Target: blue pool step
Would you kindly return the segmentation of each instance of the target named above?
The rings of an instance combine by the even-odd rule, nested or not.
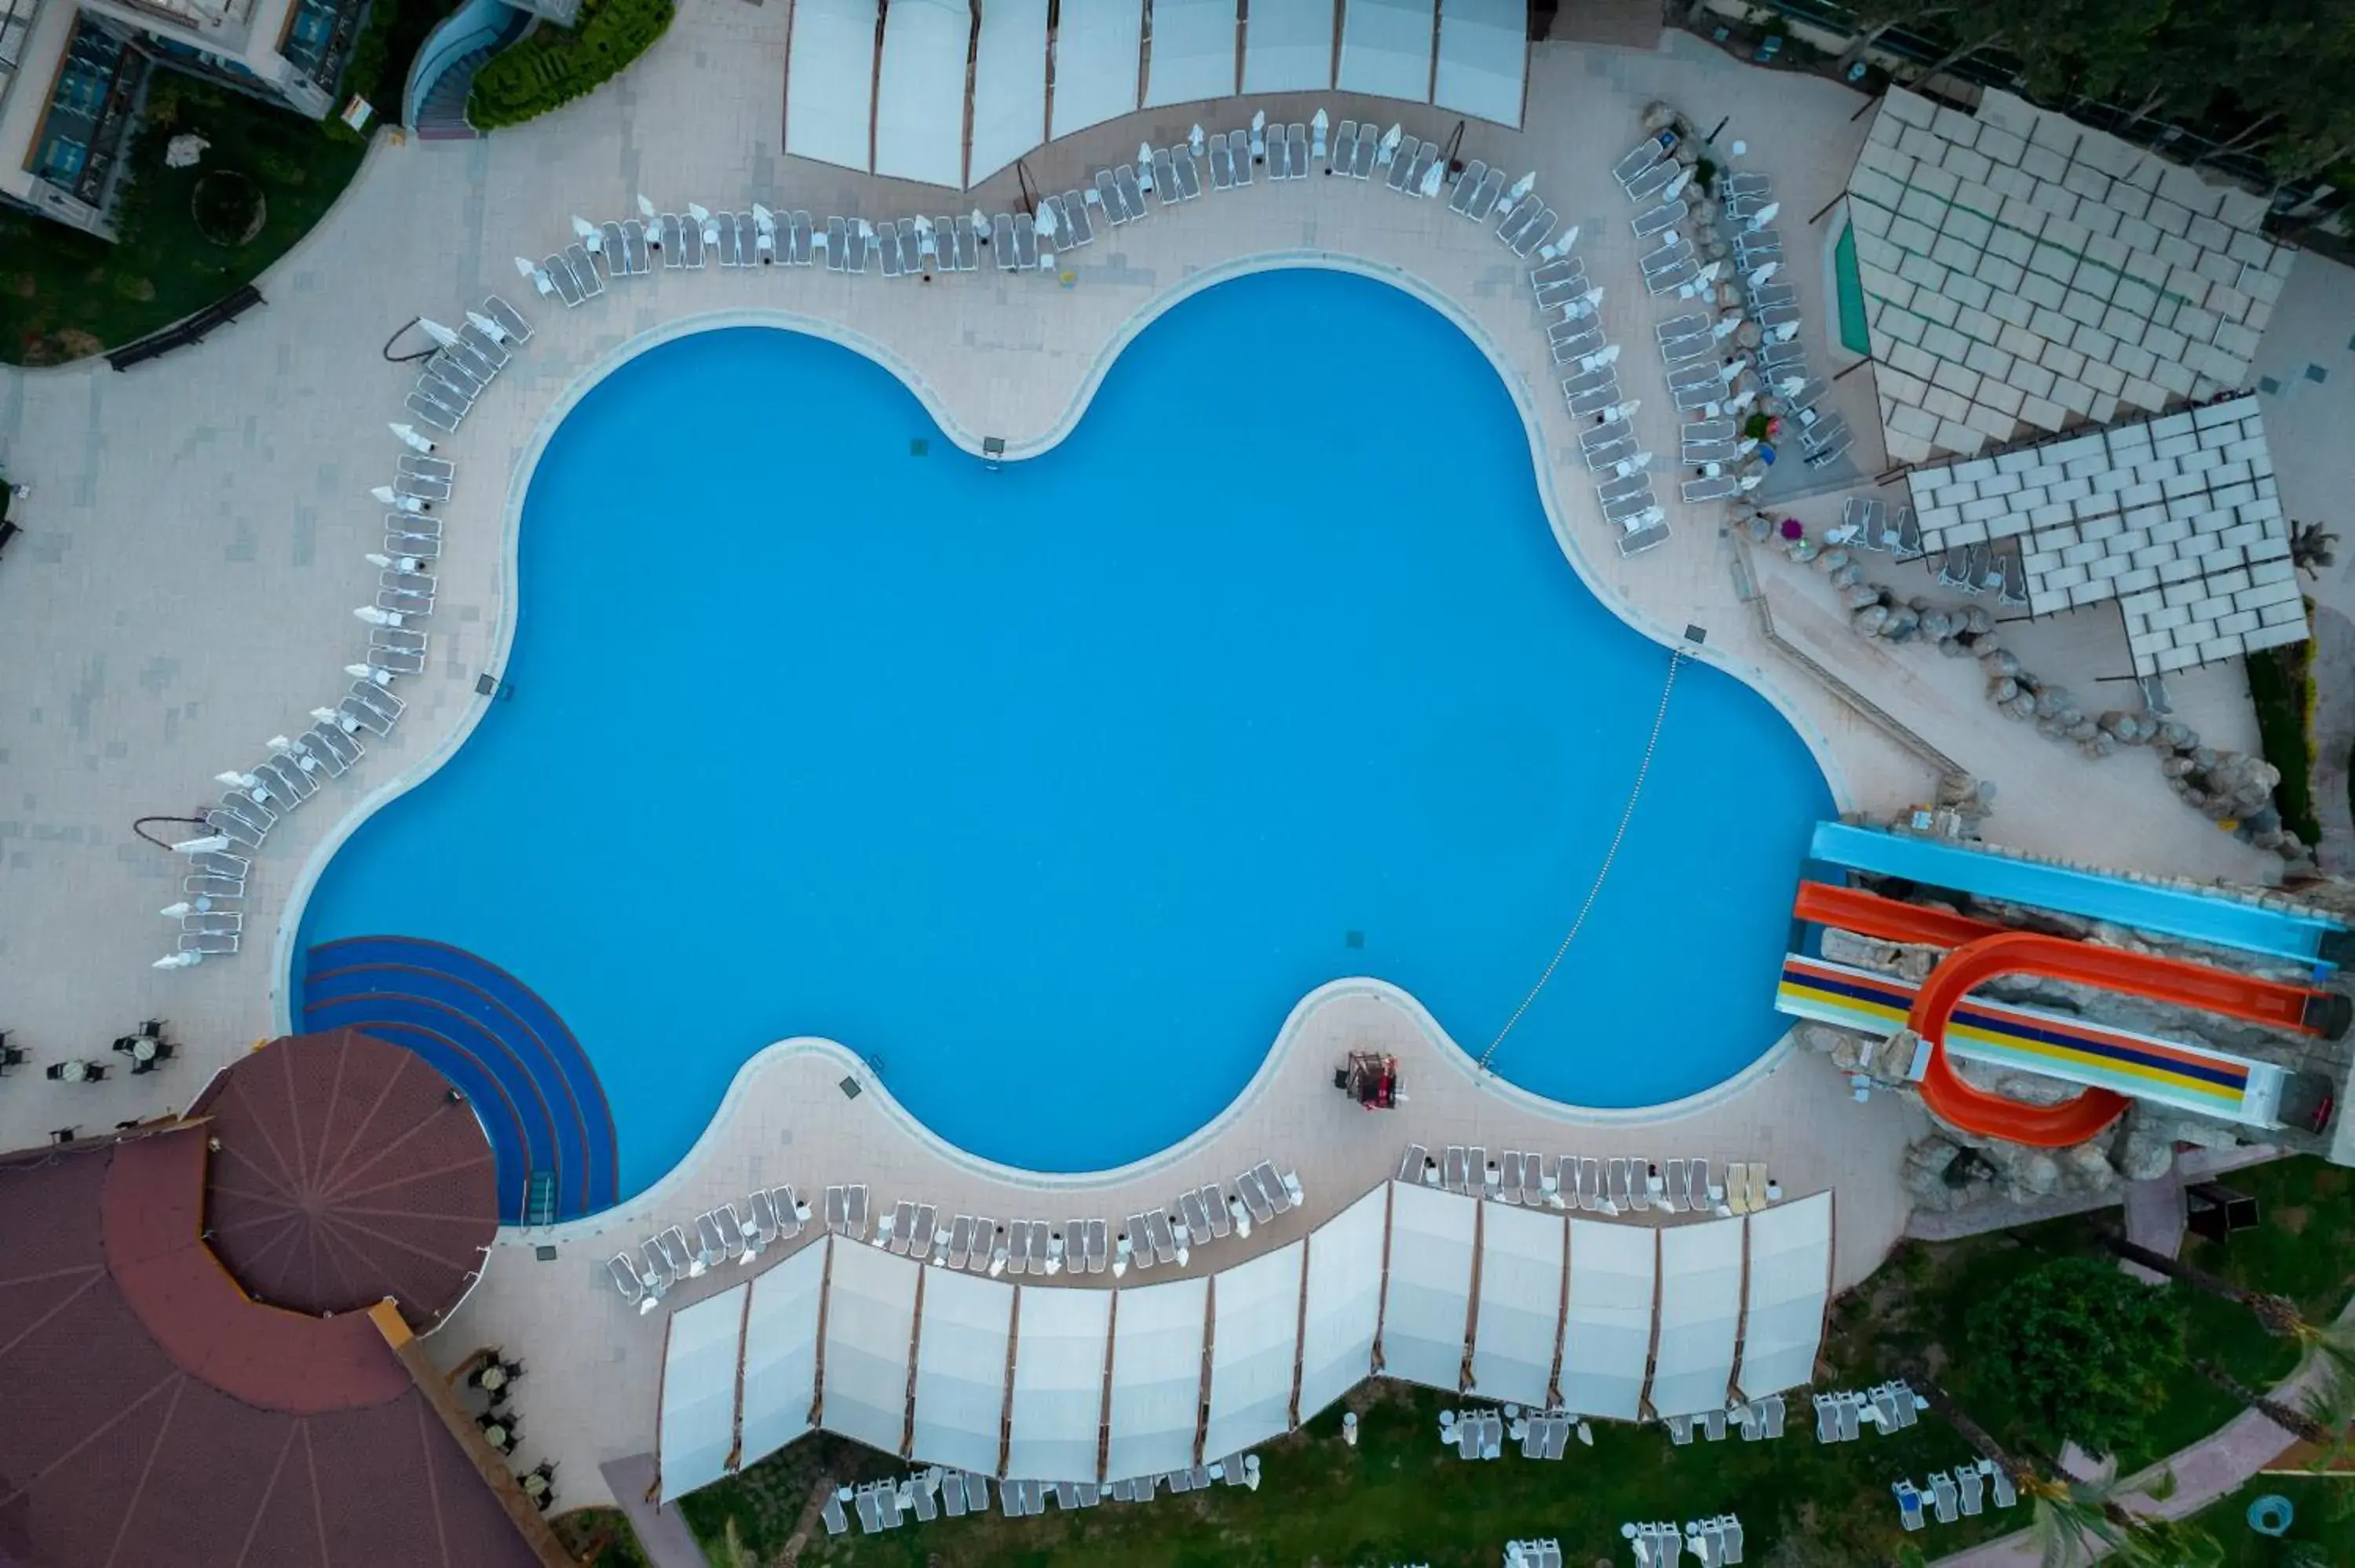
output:
[[[605,1209],[618,1200],[618,1144],[609,1105],[592,1065],[555,1011],[512,974],[472,954],[441,942],[370,935],[319,944],[307,953],[300,1003],[306,1029],[357,1028],[423,1055],[471,1098],[488,1131],[498,1161],[501,1217],[506,1224],[546,1224]]]

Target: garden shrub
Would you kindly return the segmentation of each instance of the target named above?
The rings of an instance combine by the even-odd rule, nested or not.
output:
[[[476,129],[487,130],[522,122],[589,93],[627,67],[662,36],[674,14],[673,0],[584,0],[574,29],[544,25],[486,63],[474,79],[466,113]]]
[[[2179,1298],[2128,1276],[2108,1258],[2060,1257],[2010,1281],[1979,1302],[1968,1317],[1967,1341],[1978,1381],[2008,1396],[2031,1436],[2055,1453],[2070,1438],[2095,1455],[2140,1446],[2145,1420],[2167,1400],[2170,1375],[2182,1365],[2184,1325]]]
[[[2313,766],[2312,715],[2314,686],[2309,665],[2310,643],[2250,652],[2243,665],[2260,730],[2262,754],[2281,774],[2274,797],[2285,826],[2310,845],[2319,841],[2320,832],[2310,792]]]

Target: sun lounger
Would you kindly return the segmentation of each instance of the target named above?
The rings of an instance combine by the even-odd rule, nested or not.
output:
[[[1287,127],[1287,143],[1291,174],[1294,179],[1306,178],[1311,172],[1310,144],[1306,124],[1295,122]]]
[[[178,937],[177,950],[210,955],[231,955],[240,951],[240,937],[233,933],[186,933]]]
[[[1958,1515],[1959,1491],[1952,1475],[1945,1470],[1931,1473],[1929,1479],[1931,1497],[1938,1522],[1945,1524],[1955,1522]]]
[[[1624,1158],[1612,1158],[1609,1161],[1609,1198],[1611,1204],[1619,1209],[1628,1208],[1632,1202],[1629,1181],[1629,1161]]]
[[[233,935],[242,930],[242,914],[229,912],[198,912],[181,916],[181,927],[184,932],[195,935]]]
[[[1763,1432],[1765,1439],[1771,1440],[1780,1438],[1784,1434],[1785,1415],[1785,1401],[1784,1395],[1777,1393],[1764,1400]]]
[[[1122,164],[1114,171],[1115,185],[1124,207],[1132,219],[1142,218],[1147,215],[1147,207],[1134,169],[1129,164]]]
[[[1637,494],[1647,494],[1650,490],[1650,480],[1648,474],[1639,472],[1622,477],[1614,477],[1598,482],[1597,491],[1599,500],[1606,506]]]
[[[1245,1206],[1254,1220],[1263,1224],[1273,1222],[1275,1213],[1271,1199],[1263,1191],[1254,1171],[1245,1171],[1236,1178],[1236,1188]]]
[[[1834,1395],[1834,1411],[1839,1434],[1839,1440],[1845,1442],[1858,1440],[1860,1434],[1860,1413],[1864,1404],[1861,1397],[1851,1393]]]
[[[1986,1478],[1975,1463],[1958,1467],[1954,1475],[1960,1492],[1960,1512],[1965,1517],[1976,1517],[1983,1512]]]
[[[551,254],[542,260],[541,270],[555,286],[558,295],[568,308],[579,305],[589,295],[565,254]],[[585,251],[581,258],[585,264]]]
[[[837,217],[829,217],[826,221],[825,248],[826,256],[826,268],[829,271],[843,272],[847,266],[848,232],[844,220]]]
[[[1576,276],[1546,285],[1537,291],[1536,302],[1541,311],[1561,310],[1563,321],[1590,318],[1595,314],[1598,302],[1591,302],[1587,296],[1595,292],[1582,271]]]
[[[585,298],[598,298],[603,291],[603,282],[596,268],[581,245],[576,243],[566,248],[565,253]]]
[[[719,265],[723,268],[735,268],[751,265],[752,260],[748,249],[741,244],[742,234],[738,222],[738,214],[720,212],[714,215],[707,228],[706,239]]]
[[[797,267],[808,267],[813,264],[812,249],[813,217],[806,210],[796,209],[789,215],[779,215],[785,227],[785,235],[781,246],[782,259]]]
[[[869,238],[869,248],[877,256],[881,271],[886,279],[901,276],[900,254],[896,228],[887,219]]]
[[[1181,143],[1171,146],[1170,154],[1179,196],[1186,200],[1199,199],[1202,190],[1199,167],[1191,148]]]
[[[1175,207],[1182,198],[1170,148],[1163,147],[1151,150],[1155,190],[1164,207]]]
[[[197,851],[190,853],[188,857],[192,868],[198,872],[226,877],[243,879],[250,872],[251,862],[247,858],[218,851]]]
[[[1806,380],[1792,395],[1784,399],[1786,417],[1796,418],[1800,415],[1815,408],[1830,391],[1828,380],[1817,377]]]
[[[1346,119],[1340,122],[1327,157],[1327,173],[1346,176],[1354,159],[1357,144],[1361,132],[1359,122]]]
[[[1209,1212],[1199,1191],[1188,1190],[1180,1192],[1178,1202],[1179,1215],[1193,1238],[1194,1245],[1199,1245],[1214,1238]]]
[[[1284,1213],[1295,1206],[1295,1201],[1290,1189],[1295,1184],[1281,1178],[1271,1162],[1263,1161],[1253,1166],[1252,1173],[1258,1178],[1262,1189],[1275,1212]]]
[[[1673,144],[1673,138],[1664,142],[1659,135],[1648,136],[1629,151],[1613,168],[1614,179],[1624,186],[1663,160]]]
[[[1523,228],[1511,248],[1517,256],[1525,259],[1537,248],[1551,236],[1558,223],[1557,215],[1550,208],[1544,208],[1540,213],[1536,220]]]
[[[1234,185],[1234,169],[1232,154],[1223,132],[1208,137],[1207,151],[1213,190],[1229,190]]]
[[[1587,286],[1587,276],[1583,260],[1576,257],[1562,257],[1541,262],[1528,273],[1529,282],[1541,306],[1556,303],[1570,296],[1556,293],[1550,300],[1547,293],[1558,284],[1572,283],[1572,295],[1582,291]]]
[[[1731,472],[1684,480],[1680,486],[1680,496],[1688,504],[1727,499],[1742,493],[1739,478]]]
[[[1366,181],[1370,178],[1378,164],[1380,137],[1370,122],[1360,124],[1355,151],[1345,171],[1337,162],[1334,165],[1337,171],[1347,173],[1354,180]]]
[[[1689,215],[1689,206],[1680,199],[1647,209],[1631,220],[1631,227],[1636,238],[1647,238],[1669,229]]]
[[[452,485],[448,480],[407,473],[397,473],[394,477],[392,488],[397,495],[431,502],[448,500],[452,492]]]
[[[1520,1176],[1520,1154],[1516,1151],[1505,1151],[1501,1157],[1501,1168],[1497,1180],[1489,1184],[1487,1195],[1495,1200],[1517,1204],[1519,1200]]]
[[[1639,491],[1606,504],[1604,509],[1605,521],[1625,528],[1655,509],[1657,503],[1647,477],[1636,475],[1643,482]],[[1645,1204],[1639,1197],[1636,1207],[1642,1208]]]
[[[1977,1466],[1989,1483],[1994,1505],[1998,1509],[2009,1509],[2016,1505],[2018,1499],[2016,1487],[2009,1471],[1988,1459],[1981,1458]]]
[[[1018,212],[1013,215],[1015,254],[1018,267],[1025,270],[1035,270],[1039,262],[1034,218],[1028,213]]]
[[[1059,209],[1062,245],[1065,249],[1083,248],[1092,243],[1094,237],[1093,226],[1080,192],[1066,192]]]
[[[517,345],[529,342],[533,334],[533,329],[513,306],[496,294],[485,297],[482,313],[498,324]]]
[[[1573,329],[1551,344],[1550,353],[1553,363],[1558,366],[1575,365],[1606,346],[1606,340],[1600,326],[1582,323],[1561,323]],[[1605,366],[1603,373],[1609,373],[1610,367]]]
[[[300,742],[314,755],[318,758],[332,775],[356,765],[365,754],[365,747],[338,725],[322,721],[304,732]]]
[[[1267,127],[1265,136],[1265,156],[1269,178],[1273,181],[1283,181],[1295,177],[1292,164],[1290,146],[1284,126],[1273,124]]]
[[[1783,238],[1779,230],[1772,228],[1759,230],[1744,229],[1736,234],[1734,247],[1737,256],[1743,256],[1753,253],[1772,253],[1762,255],[1762,260],[1778,259],[1782,256]]]
[[[958,217],[953,224],[956,270],[972,273],[978,270],[978,252],[982,236],[978,228],[969,216]]]
[[[1423,184],[1436,158],[1439,150],[1436,143],[1422,142],[1416,149],[1403,186],[1404,194],[1412,196],[1421,196]]]
[[[1825,454],[1836,447],[1844,450],[1851,434],[1845,417],[1837,413],[1802,428],[1799,438],[1801,448],[1811,455]]]
[[[992,241],[997,269],[1003,272],[1017,270],[1018,262],[1012,216],[1006,213],[999,213],[993,218]]]
[[[735,236],[734,242],[740,266],[750,268],[760,264],[767,259],[761,254],[758,228],[751,212],[740,210],[732,215]],[[727,222],[730,215],[721,215],[722,223]]]
[[[1449,1146],[1444,1151],[1444,1191],[1460,1193],[1468,1191],[1466,1151],[1463,1146]]]
[[[1604,1166],[1600,1160],[1589,1157],[1578,1160],[1578,1193],[1580,1209],[1588,1212],[1600,1212],[1606,1201]]]
[[[1639,265],[1645,272],[1651,273],[1664,270],[1693,255],[1694,251],[1691,242],[1680,234],[1671,234],[1660,246],[1639,258]]]
[[[626,276],[629,272],[623,232],[618,221],[608,220],[599,227],[599,241],[605,271],[610,276]]]
[[[1143,1215],[1146,1234],[1151,1245],[1155,1262],[1171,1264],[1178,1261],[1167,1213],[1156,1208]]]
[[[1112,172],[1108,170],[1100,171],[1093,178],[1092,193],[1112,224],[1116,228],[1125,224],[1129,219]]]
[[[1688,255],[1683,260],[1663,270],[1645,274],[1646,291],[1655,298],[1675,292],[1682,292],[1700,274],[1702,266],[1696,255]]]
[[[1086,1222],[1086,1271],[1092,1275],[1103,1273],[1108,1266],[1109,1247],[1109,1223],[1103,1218],[1092,1218]]]
[[[1467,164],[1461,176],[1457,179],[1448,203],[1450,210],[1459,216],[1468,217],[1488,166],[1481,160],[1473,160]]]
[[[1681,166],[1674,160],[1664,158],[1651,164],[1633,180],[1623,183],[1622,188],[1631,201],[1640,202],[1653,199],[1673,181]]]
[[[683,238],[684,225],[677,214],[665,212],[656,219],[656,228],[662,238],[661,249],[666,269],[676,270],[687,266],[686,248]]]
[[[282,758],[274,758],[256,764],[251,770],[263,783],[282,809],[300,804],[317,792],[318,786],[301,767]],[[416,657],[394,651],[371,648],[368,656],[369,664],[374,667],[379,658],[403,660]],[[414,673],[421,672],[421,660],[416,669],[390,669],[392,673]]]
[[[642,221],[633,218],[620,224],[623,271],[625,276],[644,276],[650,270],[645,243],[645,230]]]
[[[634,1306],[639,1304],[645,1295],[645,1286],[638,1277],[636,1265],[625,1252],[614,1255],[607,1261],[609,1277],[625,1303]]]
[[[1614,376],[1604,385],[1584,393],[1566,398],[1569,410],[1574,418],[1597,418],[1620,401],[1623,395]]]
[[[1231,1224],[1225,1196],[1217,1185],[1200,1186],[1196,1194],[1202,1208],[1211,1239],[1223,1239],[1231,1234]]]
[[[1632,426],[1628,419],[1623,417],[1586,429],[1579,436],[1582,452],[1590,455],[1610,445],[1632,438]]]
[[[1253,161],[1251,154],[1248,132],[1239,130],[1229,133],[1225,138],[1234,187],[1239,188],[1250,185],[1253,179]],[[1221,138],[1214,134],[1209,139],[1214,146]]]
[[[1009,1222],[1007,1237],[1007,1272],[1018,1276],[1030,1271],[1031,1264],[1029,1226],[1026,1221]],[[1044,1258],[1038,1260],[1043,1266]]]

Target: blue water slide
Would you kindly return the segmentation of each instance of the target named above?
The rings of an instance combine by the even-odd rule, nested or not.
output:
[[[1818,823],[1811,845],[1811,858],[1832,865],[2143,930],[2177,938],[2328,968],[2345,964],[2355,953],[2355,937],[2345,926],[2319,916],[2269,907],[2229,893],[2147,882],[2001,854],[1956,843],[1835,821]]]

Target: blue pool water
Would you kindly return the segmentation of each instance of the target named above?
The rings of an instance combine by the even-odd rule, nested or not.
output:
[[[1518,412],[1485,359],[1447,321],[1405,295],[1348,275],[1290,271],[1227,283],[1176,307],[1123,355],[1068,441],[996,473],[954,450],[900,382],[848,351],[777,331],[707,333],[637,357],[589,394],[553,437],[531,484],[521,533],[522,610],[503,701],[441,773],[368,821],[333,860],[305,913],[302,944],[394,934],[460,947],[527,986],[576,1035],[612,1104],[624,1196],[651,1183],[691,1146],[742,1061],[778,1037],[824,1034],[850,1045],[936,1133],[976,1153],[1046,1171],[1103,1168],[1156,1152],[1209,1121],[1252,1075],[1296,1001],[1326,980],[1370,974],[1409,989],[1476,1056],[1535,981],[1586,892],[1632,783],[1669,661],[1585,591],[1545,523]],[[1796,873],[1829,793],[1807,749],[1767,703],[1715,670],[1687,664],[1618,866],[1578,943],[1496,1059],[1500,1075],[1542,1095],[1603,1107],[1659,1103],[1721,1082],[1778,1037],[1774,992]]]

